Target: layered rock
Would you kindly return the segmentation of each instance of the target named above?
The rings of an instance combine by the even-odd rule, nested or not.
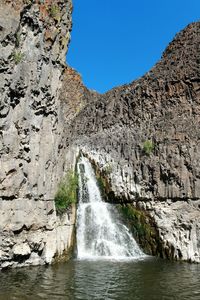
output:
[[[74,212],[65,215],[62,220],[55,214],[54,196],[58,185],[66,169],[73,165],[73,156],[67,161],[66,152],[67,143],[66,138],[65,119],[67,108],[61,97],[62,86],[66,70],[65,57],[70,38],[72,5],[71,0],[47,1],[33,1],[21,0],[15,1],[3,0],[0,9],[0,71],[1,75],[0,86],[1,99],[0,104],[0,197],[1,216],[0,221],[0,268],[10,266],[47,263],[51,262],[56,255],[61,254],[69,247],[75,216]]]
[[[71,132],[73,133],[72,140],[85,153],[92,159],[101,173],[107,181],[107,190],[114,199],[124,203],[131,203],[146,215],[146,220],[152,224],[157,233],[157,241],[154,236],[148,238],[152,240],[148,252],[175,259],[189,260],[198,262],[200,255],[200,236],[199,232],[200,210],[200,141],[199,137],[200,109],[200,22],[191,24],[178,34],[168,46],[161,59],[152,70],[143,77],[129,84],[116,88],[101,96],[91,105],[87,105],[74,120]],[[155,246],[158,240],[160,245],[155,252]]]
[[[2,268],[49,264],[56,260],[64,259],[70,257],[74,239],[75,206],[62,216],[56,216],[54,202],[50,201],[36,200],[30,200],[18,198],[12,201],[1,201],[0,204],[1,211],[0,212],[0,267]]]

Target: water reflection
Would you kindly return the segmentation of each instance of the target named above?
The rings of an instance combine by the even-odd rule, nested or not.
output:
[[[184,263],[172,263],[165,261],[151,258],[142,261],[128,262],[96,261],[83,261],[73,260],[67,263],[46,267],[37,267],[22,269],[5,271],[0,273],[0,300],[35,300],[39,299],[58,300],[117,300],[188,300],[200,300],[200,265],[192,265]]]

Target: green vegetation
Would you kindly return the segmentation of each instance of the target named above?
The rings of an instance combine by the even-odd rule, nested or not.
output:
[[[118,205],[118,209],[122,214],[124,218],[124,221],[127,225],[140,245],[147,254],[151,254],[155,255],[159,253],[159,247],[161,247],[159,236],[158,232],[156,228],[155,222],[150,215],[146,212],[140,209],[135,207],[130,204],[125,204],[127,205]]]
[[[152,141],[150,140],[146,140],[143,144],[143,151],[146,155],[150,155],[154,149],[154,145]]]
[[[24,0],[24,4],[29,5],[34,1],[32,0]]]
[[[72,203],[76,203],[77,199],[78,178],[78,175],[71,170],[70,170],[63,179],[60,183],[58,187],[58,190],[55,196],[55,201],[56,211],[59,213],[63,213]]]
[[[60,20],[60,10],[59,6],[55,5],[51,5],[50,9],[49,10],[50,16],[54,19],[59,22]]]
[[[112,165],[109,163],[107,163],[104,168],[105,173],[108,175],[112,173]]]
[[[23,59],[25,55],[23,54],[25,53],[19,52],[14,52],[12,55],[13,59],[15,63],[15,64],[19,64]]]
[[[104,179],[100,176],[96,176],[97,180],[98,186],[103,197],[105,194],[105,183]]]
[[[68,43],[69,37],[67,34],[65,37],[64,35],[61,39],[61,43],[63,47],[66,47],[67,43]]]
[[[151,226],[148,222],[148,219],[144,212],[139,210],[135,208],[130,205],[122,206],[120,204],[120,209],[125,218],[128,222],[132,232],[133,232],[135,236],[137,236],[141,241],[141,238],[145,238],[145,239],[149,240],[152,235],[154,234],[153,230]]]

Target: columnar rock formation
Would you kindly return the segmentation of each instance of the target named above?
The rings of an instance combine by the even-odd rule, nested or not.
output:
[[[0,131],[0,268],[50,263],[72,246],[73,227],[75,219],[74,209],[59,217],[55,213],[54,197],[58,184],[67,169],[74,166],[78,148],[91,158],[105,180],[109,200],[131,206],[135,211],[135,225],[148,229],[148,233],[143,230],[143,235],[136,234],[139,242],[148,252],[173,259],[181,259],[199,262],[200,249],[200,142],[198,129],[200,120],[200,53],[200,22],[191,24],[179,34],[167,48],[160,62],[142,78],[129,84],[114,89],[103,95],[88,90],[82,83],[80,75],[65,65],[65,56],[70,38],[72,5],[71,0],[16,0],[2,0],[0,11]]]
[[[200,138],[199,134],[200,118],[200,21],[190,25],[177,35],[169,45],[164,53],[160,62],[142,78],[129,84],[114,89],[103,95],[94,103],[85,107],[75,120],[71,132],[76,143],[92,159],[107,180],[107,189],[114,198],[126,203],[132,203],[138,210],[146,215],[146,222],[152,224],[157,233],[157,237],[153,236],[148,238],[150,245],[148,250],[163,257],[196,261],[200,261]]]
[[[61,97],[63,79],[66,71],[65,56],[70,38],[72,5],[71,0],[51,1],[34,1],[20,0],[16,1],[2,0],[0,8],[0,66],[1,72],[0,91],[1,95],[0,106],[0,229],[0,267],[45,263],[51,262],[55,256],[63,253],[71,244],[74,219],[74,212],[60,218],[56,217],[54,201],[54,197],[57,186],[66,168],[70,168],[66,158],[65,115],[67,108]]]

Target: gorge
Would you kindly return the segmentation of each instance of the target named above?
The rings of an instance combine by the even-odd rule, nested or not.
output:
[[[88,89],[83,85],[80,75],[65,63],[65,57],[70,39],[72,6],[71,0],[47,1],[3,0],[0,9],[0,70],[1,75],[0,88],[1,92],[0,111],[0,269],[49,264],[69,255],[74,242],[76,208],[74,204],[61,215],[56,213],[54,198],[61,180],[69,169],[74,169],[80,152],[92,162],[97,177],[101,179],[106,195],[106,201],[119,204],[123,211],[128,212],[127,219],[136,240],[145,253],[167,259],[200,263],[200,145],[199,132],[200,112],[199,108],[200,98],[200,22],[190,24],[177,35],[164,52],[160,61],[147,73],[141,78],[129,84],[115,88],[102,95]]]

